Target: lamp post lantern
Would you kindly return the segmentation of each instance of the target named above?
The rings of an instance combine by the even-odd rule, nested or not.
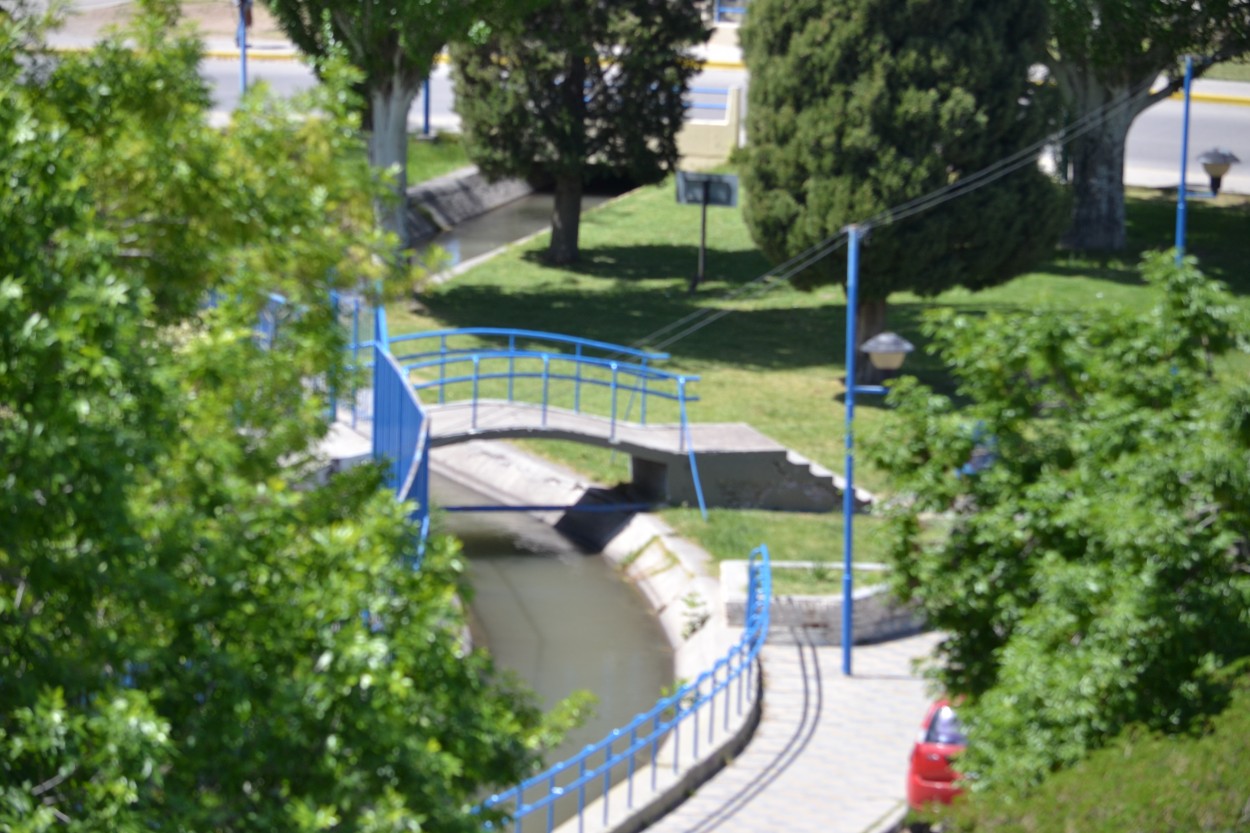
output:
[[[846,334],[845,479],[843,499],[844,539],[843,590],[841,642],[842,646],[842,673],[849,677],[852,672],[853,611],[853,561],[854,459],[853,423],[856,394],[885,394],[888,388],[877,385],[858,385],[857,380],[857,353],[861,350],[867,354],[871,363],[879,369],[893,371],[900,367],[907,353],[914,349],[913,345],[895,333],[882,332],[860,345],[857,336],[858,279],[860,242],[867,229],[859,224],[847,227],[848,246]]]
[[[1198,160],[1202,165],[1210,180],[1211,196],[1217,196],[1222,183],[1223,176],[1227,174],[1232,164],[1240,161],[1238,157],[1230,151],[1219,148],[1214,148],[1199,155]]]

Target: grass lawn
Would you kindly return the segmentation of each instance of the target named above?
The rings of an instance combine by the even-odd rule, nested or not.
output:
[[[665,368],[699,376],[690,418],[708,422],[746,422],[785,445],[837,472],[844,468],[842,384],[845,307],[841,287],[825,287],[812,292],[752,283],[770,267],[751,241],[738,209],[711,208],[708,212],[706,279],[693,298],[685,290],[698,261],[700,210],[676,204],[672,179],[604,204],[581,218],[581,264],[552,268],[541,262],[547,236],[515,247],[446,284],[425,290],[420,311],[405,302],[388,309],[393,332],[469,326],[513,327],[557,332],[629,345],[656,346],[661,329],[692,314],[726,313],[663,348],[672,355]],[[1152,299],[1135,271],[1142,252],[1172,245],[1175,207],[1172,194],[1134,190],[1129,201],[1129,250],[1121,257],[1091,258],[1060,254],[1034,272],[980,294],[954,290],[931,300],[901,294],[891,297],[890,326],[920,347],[906,369],[936,387],[950,387],[942,367],[925,352],[919,324],[926,310],[951,306],[974,314],[990,310],[1082,309],[1111,303],[1143,309]],[[776,560],[841,560],[842,515],[716,510],[706,525],[691,508],[664,510],[667,521],[718,558],[743,558],[758,543],[767,543]],[[1226,282],[1244,299],[1250,292],[1250,199],[1223,194],[1217,201],[1190,202],[1187,251],[1199,257],[1205,272]],[[608,484],[628,478],[628,457],[576,444],[545,442],[529,446]],[[856,549],[859,561],[885,560],[879,523],[871,517],[856,518]],[[870,397],[857,401],[856,437],[869,437],[890,415]],[[878,491],[889,491],[883,474],[857,460],[856,484]]]
[[[455,134],[443,133],[436,133],[429,137],[409,136],[407,181],[411,184],[415,184],[444,175],[471,164],[466,154],[459,136]]]
[[[1244,59],[1216,64],[1203,75],[1202,77],[1216,80],[1250,82],[1250,61]]]

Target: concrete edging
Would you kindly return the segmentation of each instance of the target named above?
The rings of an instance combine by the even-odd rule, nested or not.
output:
[[[841,625],[842,595],[780,595],[774,594],[771,611],[772,628],[768,640],[769,644],[790,644],[794,642],[793,629],[802,629],[805,643],[821,646],[841,645]],[[890,640],[918,633],[925,629],[925,622],[919,612],[894,600],[885,585],[874,585],[853,591],[853,644],[868,644]],[[727,561],[720,564],[721,585],[727,622],[730,626],[740,626],[745,613],[745,594],[747,582],[746,561]],[[815,566],[813,562],[774,562],[774,569],[791,567],[804,568]],[[856,568],[877,571],[887,569],[883,564],[859,564]]]

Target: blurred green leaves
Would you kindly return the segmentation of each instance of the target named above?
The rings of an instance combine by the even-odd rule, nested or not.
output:
[[[509,784],[527,773],[564,718],[546,721],[530,697],[463,644],[464,623],[455,600],[463,578],[456,542],[433,541],[420,574],[408,567],[417,531],[370,465],[323,479],[317,442],[327,431],[328,388],[348,389],[350,374],[330,290],[377,292],[410,282],[386,256],[394,247],[373,225],[374,184],[351,112],[350,70],[329,69],[332,82],[291,103],[254,90],[226,127],[209,126],[196,42],[170,27],[174,5],[158,2],[155,15],[85,53],[48,58],[39,46],[39,20],[0,16],[0,393],[0,828],[25,831],[284,830],[477,830],[481,822],[467,812],[486,786]],[[274,292],[285,298],[276,337],[261,343],[255,329]]]
[[[877,436],[873,453],[908,499],[896,519],[894,566],[897,592],[921,605],[933,625],[949,634],[936,675],[947,692],[968,696],[964,713],[974,739],[962,766],[978,776],[977,787],[1028,788],[1053,769],[1071,765],[1133,723],[1164,731],[1181,731],[1228,702],[1228,666],[1250,654],[1250,517],[1245,499],[1250,448],[1240,425],[1250,390],[1240,378],[1216,374],[1213,358],[1244,346],[1245,320],[1221,285],[1205,280],[1191,259],[1177,266],[1169,252],[1147,257],[1141,274],[1158,292],[1155,308],[1141,314],[1105,311],[930,318],[926,332],[958,381],[957,401],[939,398],[914,383],[899,384],[892,396],[900,417]],[[976,472],[961,471],[977,446],[992,437],[993,462]],[[950,533],[935,539],[921,536],[929,518],[942,518]]]

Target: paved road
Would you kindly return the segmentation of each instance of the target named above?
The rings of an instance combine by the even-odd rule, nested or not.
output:
[[[1225,177],[1224,190],[1250,195],[1250,99],[1250,84],[1199,80],[1194,83],[1195,96],[1190,119],[1189,187],[1197,189],[1208,185],[1196,157],[1205,150],[1218,146],[1233,150],[1243,161]],[[1179,180],[1182,106],[1176,99],[1160,102],[1137,118],[1130,132],[1126,149],[1126,184],[1150,187],[1175,187]],[[278,95],[288,95],[317,83],[309,68],[290,58],[290,45],[280,41],[257,41],[249,52],[248,81],[265,81]],[[210,57],[203,62],[203,73],[212,88],[217,120],[224,120],[239,100],[239,63],[234,42],[217,38],[207,42]],[[691,82],[696,89],[725,90],[734,87],[745,90],[749,80],[730,29],[718,32],[704,52],[710,66]],[[430,84],[430,129],[457,130],[460,121],[453,108],[454,99],[447,66],[437,67]],[[424,99],[419,96],[409,115],[410,128],[416,132],[426,128]],[[79,9],[101,9],[123,4],[129,0],[74,0]],[[90,42],[90,31],[65,32],[60,38],[65,44],[80,45]],[[703,94],[691,96],[697,102],[720,106],[724,96]],[[712,118],[719,114],[715,109],[692,110],[691,117]],[[1204,96],[1213,95],[1240,100],[1242,104],[1206,100]],[[276,56],[284,60],[266,60]]]
[[[1225,191],[1250,195],[1250,84],[1199,80],[1194,87],[1197,98],[1191,103],[1188,178],[1190,188],[1205,188],[1208,183],[1196,159],[1201,152],[1217,146],[1232,150],[1242,160],[1224,180]],[[1175,187],[1179,178],[1183,102],[1170,99],[1155,104],[1136,119],[1127,138],[1125,184],[1147,187]],[[287,95],[316,83],[310,72],[299,62],[262,60],[266,50],[257,48],[249,52],[249,80],[264,80],[278,95]],[[239,68],[237,58],[217,58],[204,61],[203,71],[213,88],[215,107],[228,112],[237,106],[239,95]],[[459,126],[448,68],[444,64],[436,69],[430,84],[430,128],[455,131]],[[706,70],[693,80],[691,87],[710,90],[742,89],[745,113],[745,90],[749,80],[745,69],[718,68]],[[419,96],[410,113],[409,122],[412,130],[424,129],[424,101]],[[718,106],[723,100],[723,94],[705,94],[692,97]],[[723,52],[711,56],[720,65],[736,60],[734,54]],[[717,110],[692,111],[692,117],[719,118]],[[1205,99],[1204,94],[1242,100],[1243,104]]]

